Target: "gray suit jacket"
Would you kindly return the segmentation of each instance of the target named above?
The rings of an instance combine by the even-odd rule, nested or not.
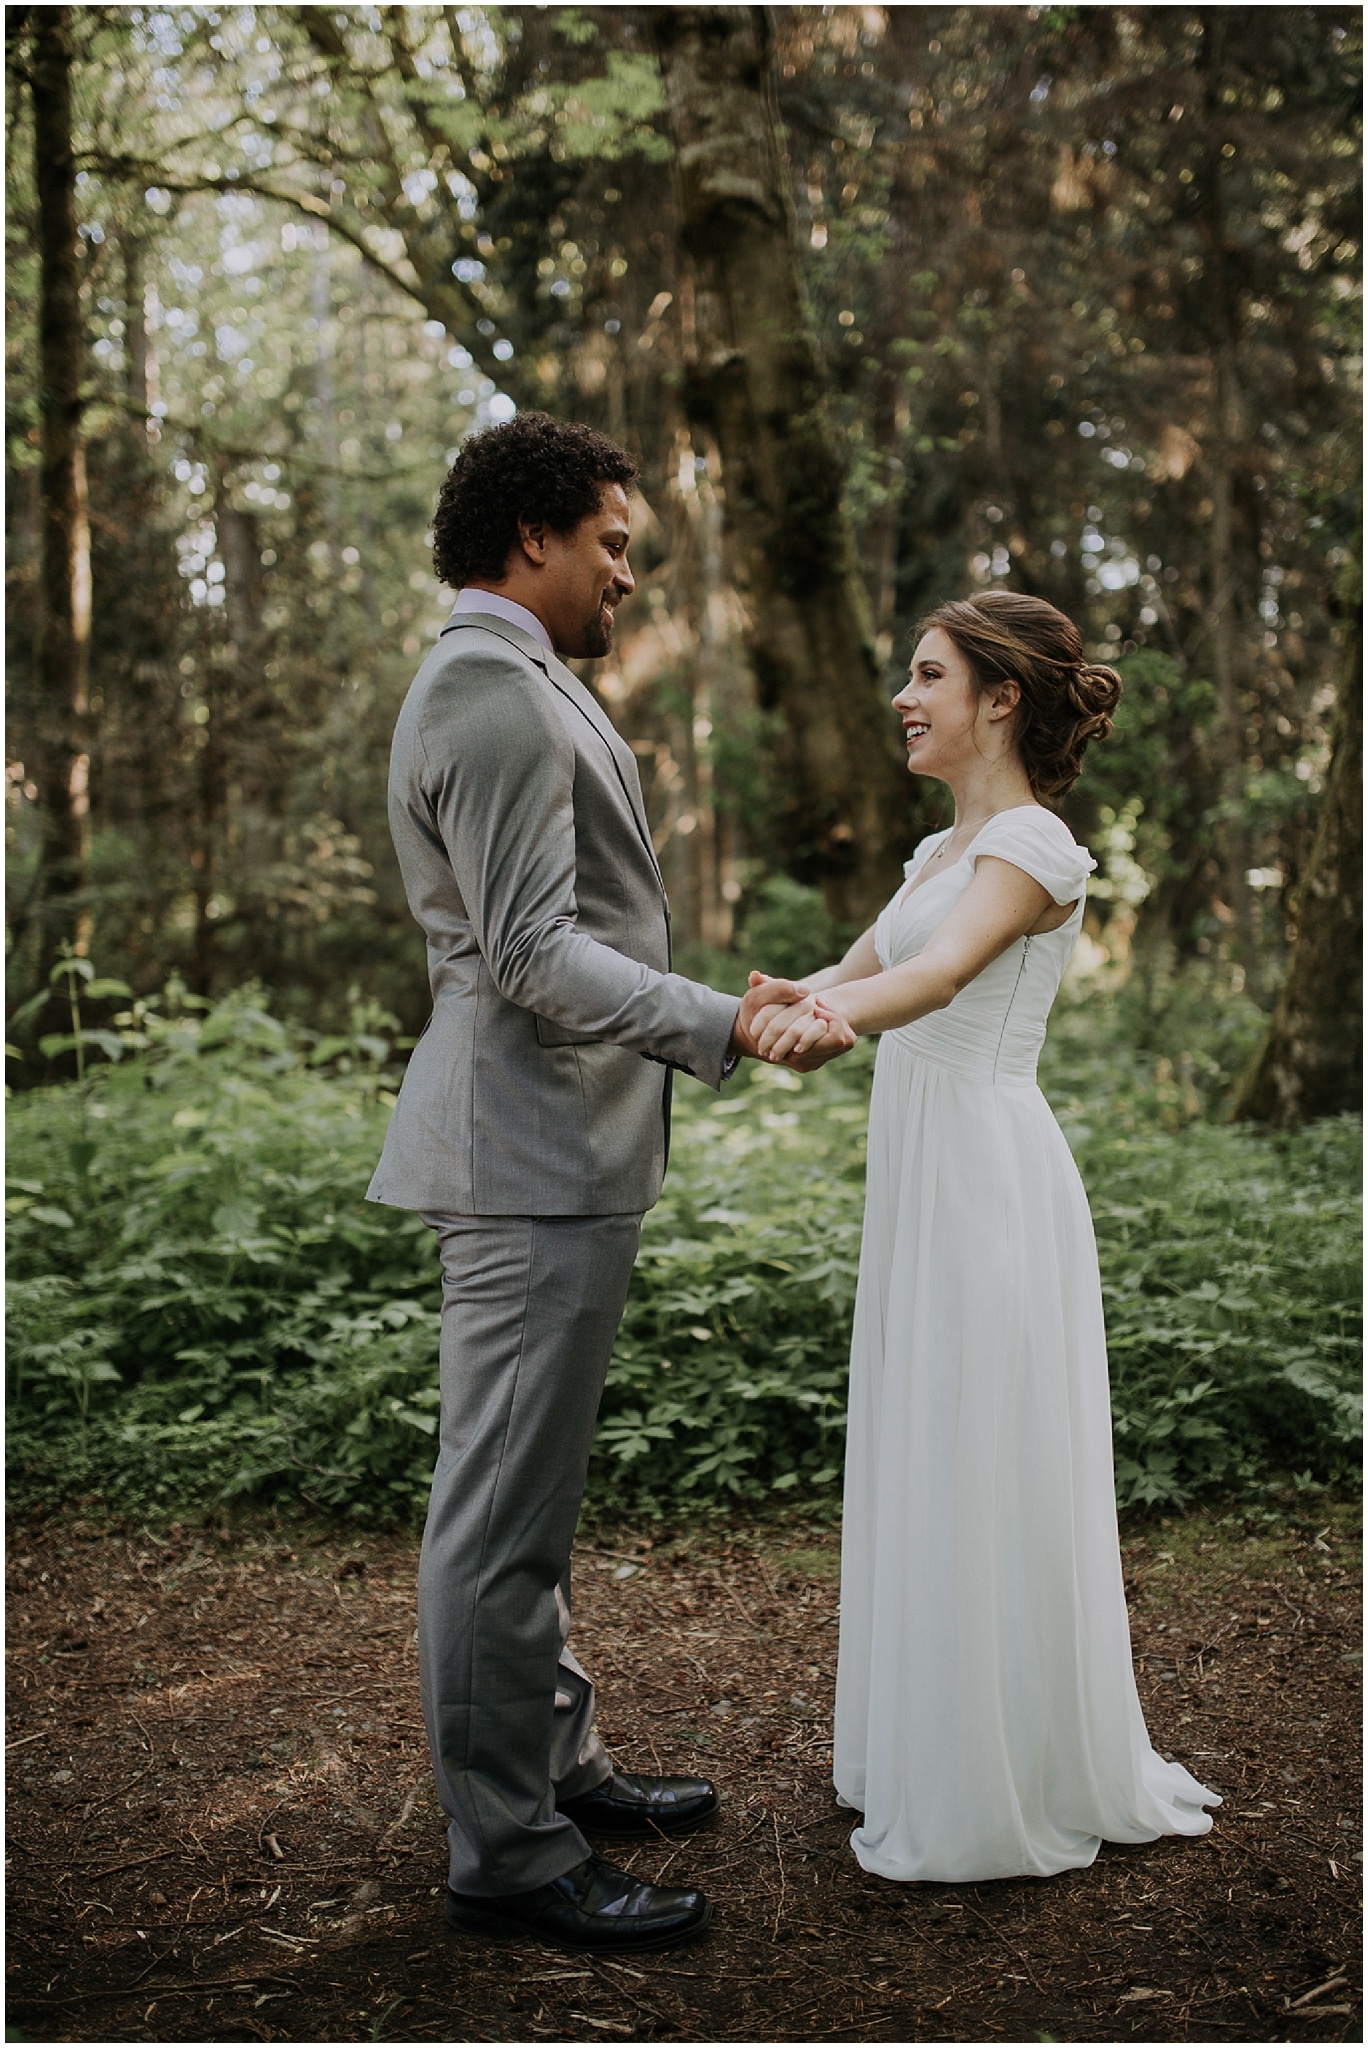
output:
[[[738,1001],[669,972],[668,908],[648,828],[635,760],[590,692],[528,633],[491,615],[468,613],[454,618],[416,675],[400,713],[391,755],[388,816],[410,906],[425,934],[434,1010],[407,1071],[368,1198],[406,1208],[467,1214],[576,1215],[642,1212],[659,1196],[665,1161],[665,1083],[673,1065],[720,1086]]]

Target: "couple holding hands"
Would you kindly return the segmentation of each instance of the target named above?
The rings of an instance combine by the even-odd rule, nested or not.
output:
[[[1047,1015],[1081,925],[1090,858],[1047,804],[1071,787],[1087,743],[1106,737],[1121,682],[1085,659],[1072,623],[1045,602],[999,590],[941,607],[921,626],[907,683],[895,698],[912,770],[950,785],[956,823],[920,842],[896,896],[841,960],[795,984],[754,975],[742,1001],[671,973],[668,907],[631,752],[564,659],[607,654],[616,606],[634,588],[627,557],[635,465],[590,429],[527,413],[468,440],[444,482],[434,523],[435,570],[458,594],[451,619],[410,686],[396,729],[388,784],[391,827],[411,909],[425,933],[434,1013],[410,1061],[369,1198],[423,1213],[442,1258],[441,1435],[418,1580],[421,1689],[439,1800],[449,1819],[448,1924],[606,1952],[662,1948],[700,1933],[712,1911],[700,1889],[648,1885],[597,1853],[593,1840],[688,1833],[719,1809],[709,1781],[618,1771],[594,1731],[594,1687],[570,1649],[570,1559],[597,1411],[641,1231],[665,1174],[673,1069],[720,1088],[743,1055],[811,1068],[880,1033],[868,1141],[868,1188],[852,1350],[833,1771],[838,1802],[862,1816],[851,1843],[863,1868],[898,1882],[1048,1875],[1092,1862],[1101,1843],[1207,1832],[1216,1796],[1150,1746],[1133,1676],[1115,1513],[1105,1337],[1091,1216],[1073,1159],[1034,1078]]]

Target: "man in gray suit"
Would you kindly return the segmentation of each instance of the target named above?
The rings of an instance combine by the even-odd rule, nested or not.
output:
[[[742,1054],[753,1054],[770,1009],[807,993],[784,982],[765,982],[739,1001],[671,973],[668,910],[631,751],[563,659],[607,653],[616,605],[635,587],[626,559],[634,465],[621,449],[587,429],[528,413],[468,440],[444,483],[434,524],[434,567],[459,593],[452,618],[409,689],[394,737],[388,794],[391,828],[411,909],[425,932],[434,1012],[409,1064],[369,1198],[420,1211],[438,1234],[443,1266],[440,1447],[419,1571],[419,1637],[423,1705],[441,1804],[449,1816],[448,1922],[598,1949],[658,1948],[699,1933],[712,1911],[699,1890],[648,1886],[591,1852],[583,1830],[624,1837],[686,1832],[715,1813],[718,1794],[706,1780],[618,1773],[594,1731],[594,1688],[568,1648],[571,1554],[598,1405],[646,1211],[658,1198],[666,1160],[672,1068],[718,1087]],[[834,1022],[805,1065],[846,1050],[854,1037]]]

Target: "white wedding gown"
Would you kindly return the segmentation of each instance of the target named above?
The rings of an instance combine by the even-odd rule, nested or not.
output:
[[[1087,1198],[1071,1154],[1034,1077],[1049,1010],[1081,926],[1086,875],[1096,865],[1055,815],[1030,806],[998,813],[959,861],[918,888],[911,885],[946,833],[924,839],[874,933],[884,969],[918,954],[971,880],[978,857],[991,854],[1020,866],[1075,912],[1058,931],[1016,942],[941,1011],[881,1038],[869,1124],[868,1190],[852,1349],[833,1777],[841,1801],[864,1815],[851,1843],[863,1868],[893,1880],[963,1882],[1058,1872],[1092,1863],[1100,1844],[1206,1833],[1219,1798],[1151,1748],[1134,1680],[1116,1520],[1106,1351],[1098,1266]]]

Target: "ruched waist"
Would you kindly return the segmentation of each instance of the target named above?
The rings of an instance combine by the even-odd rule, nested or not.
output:
[[[881,1041],[960,1078],[988,1086],[1030,1088],[1037,1086],[1037,1063],[1043,1031],[1038,1038],[1017,1032],[965,1031],[957,1020],[957,1029],[951,1033],[933,1017],[885,1033]]]

